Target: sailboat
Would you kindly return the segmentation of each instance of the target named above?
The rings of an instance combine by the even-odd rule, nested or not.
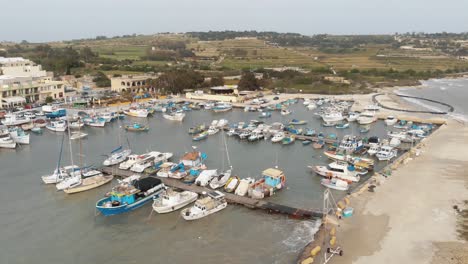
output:
[[[104,166],[110,166],[115,165],[121,163],[126,160],[128,156],[132,153],[131,149],[125,149],[122,147],[121,140],[120,130],[119,129],[118,137],[120,146],[113,150],[111,152],[107,159],[104,160],[103,163]]]
[[[75,173],[79,173],[79,169],[78,166],[70,166],[60,167],[62,154],[64,138],[64,135],[63,135],[61,143],[58,161],[57,166],[53,173],[49,175],[45,175],[41,177],[42,181],[46,184],[55,184],[60,182],[66,178],[74,174]]]
[[[227,161],[228,161],[228,165],[229,169],[226,170],[222,173],[212,178],[212,179],[209,185],[212,189],[216,189],[224,186],[228,181],[231,177],[232,171],[232,166],[230,160],[227,144],[225,136],[223,131],[223,141],[225,149]],[[224,154],[223,156],[223,168],[224,166]]]

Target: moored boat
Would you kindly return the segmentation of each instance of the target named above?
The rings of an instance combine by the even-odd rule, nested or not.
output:
[[[168,187],[159,197],[155,197],[152,206],[154,211],[161,214],[166,213],[172,212],[184,207],[189,204],[197,200],[198,194],[194,192],[189,191],[185,191],[179,192],[172,189]]]
[[[149,129],[150,128],[146,125],[144,125],[136,122],[131,125],[126,125],[124,126],[127,131],[132,131],[137,132],[148,131]]]
[[[346,191],[349,189],[349,185],[348,182],[335,178],[331,178],[333,179],[322,179],[321,182],[322,185],[328,188],[337,190]]]
[[[284,173],[280,170],[276,168],[270,168],[262,171],[262,178],[257,181],[251,185],[248,192],[250,197],[256,199],[262,199],[266,197],[272,196],[275,192],[275,191],[280,190],[284,188],[286,184],[286,177]]]
[[[65,188],[63,191],[68,194],[82,192],[96,188],[108,183],[111,182],[114,177],[113,175],[95,175],[97,176],[88,177],[81,180],[80,184],[79,184],[69,188]]]
[[[227,207],[227,203],[225,199],[225,195],[218,191],[213,191],[208,193],[207,197],[201,198],[203,199],[198,199],[192,207],[181,210],[181,216],[186,220],[196,220],[214,213],[219,211]]]

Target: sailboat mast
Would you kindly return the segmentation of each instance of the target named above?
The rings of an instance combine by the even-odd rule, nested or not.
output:
[[[70,159],[72,167],[74,166],[73,157],[72,149],[71,136],[70,130],[68,126],[69,122],[69,118],[67,116],[67,128],[69,139],[69,145],[70,155]]]
[[[229,167],[232,168],[232,167],[231,163],[228,149],[227,144],[226,138],[223,130],[223,136],[224,142],[226,153],[226,155]]]
[[[59,170],[62,156],[63,146],[63,145],[65,134],[63,134],[62,137],[61,145],[59,155],[57,167],[57,170]]]

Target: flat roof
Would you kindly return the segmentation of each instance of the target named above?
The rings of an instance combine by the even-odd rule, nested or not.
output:
[[[276,178],[280,177],[283,173],[281,170],[274,168],[270,168],[268,169],[267,169],[263,171],[263,175],[273,177],[271,178]]]

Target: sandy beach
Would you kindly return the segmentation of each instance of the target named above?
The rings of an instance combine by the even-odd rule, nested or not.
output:
[[[345,252],[344,256],[334,258],[332,263],[353,263],[357,264],[378,263],[468,263],[468,245],[462,233],[464,228],[459,224],[467,219],[461,219],[460,213],[454,209],[455,205],[463,209],[464,201],[468,200],[467,185],[468,181],[468,128],[465,124],[449,120],[447,125],[443,126],[431,136],[423,141],[420,154],[392,171],[392,175],[387,178],[381,176],[377,177],[378,185],[373,193],[366,191],[359,195],[352,195],[351,200],[351,205],[355,210],[354,217],[342,220],[337,230],[337,236],[340,244]]]

